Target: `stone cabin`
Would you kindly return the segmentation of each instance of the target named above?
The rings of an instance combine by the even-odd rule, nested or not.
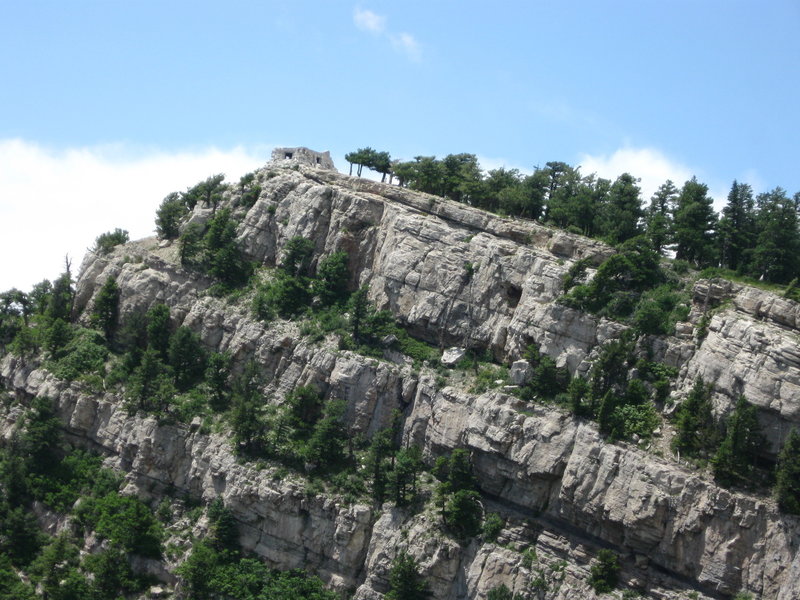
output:
[[[273,150],[271,158],[273,162],[291,161],[308,166],[325,169],[336,170],[329,151],[321,152],[317,152],[305,147],[297,147],[291,148],[285,147],[283,148],[277,148]]]

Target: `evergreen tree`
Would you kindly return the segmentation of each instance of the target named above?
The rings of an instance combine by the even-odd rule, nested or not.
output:
[[[257,364],[253,360],[245,366],[244,370],[234,383],[231,402],[232,406],[230,417],[234,444],[237,449],[249,455],[254,455],[261,449],[265,427],[260,409],[263,403],[262,395],[260,390],[261,378]]]
[[[481,202],[484,192],[481,170],[477,158],[474,154],[462,153],[448,155],[439,162],[440,188],[436,193],[459,202]]]
[[[349,282],[348,257],[347,253],[340,251],[331,254],[320,261],[315,279],[312,285],[312,291],[319,299],[320,304],[325,307],[344,303],[348,296],[347,290]]]
[[[173,192],[163,199],[156,213],[156,229],[158,237],[162,239],[176,239],[180,234],[179,228],[181,219],[186,215],[187,209],[185,204],[179,193]]]
[[[227,286],[236,287],[243,285],[251,275],[251,265],[245,261],[236,241],[236,226],[231,217],[230,209],[226,208],[209,221],[208,228],[203,238],[204,256],[203,262],[207,273]]]
[[[102,255],[108,254],[116,246],[129,242],[129,236],[128,231],[117,228],[112,232],[107,232],[102,234],[96,238],[94,247],[91,249],[94,253]]]
[[[450,494],[443,511],[443,516],[446,526],[459,539],[464,541],[479,534],[481,527],[483,511],[478,492],[472,490],[462,489]]]
[[[362,286],[357,291],[353,293],[349,302],[350,322],[352,337],[356,344],[360,344],[362,340],[362,333],[369,311],[368,293],[370,289],[366,286]]]
[[[283,250],[283,258],[281,268],[286,274],[292,277],[304,276],[308,276],[310,273],[311,260],[313,256],[314,244],[312,240],[299,236],[294,236],[287,241]]]
[[[713,208],[713,199],[708,196],[708,187],[700,182],[694,177],[685,183],[677,200],[675,212],[673,217],[676,247],[676,258],[687,261],[701,267],[710,265],[714,260],[715,256],[713,239],[717,218]]]
[[[67,258],[65,271],[54,283],[49,298],[46,314],[50,320],[61,319],[66,322],[70,322],[74,296],[74,292],[70,269],[70,263]]]
[[[759,452],[764,442],[764,437],[761,433],[756,407],[748,402],[744,396],[740,396],[732,413],[726,423],[726,435],[712,460],[712,464],[715,480],[722,485],[729,486],[737,484],[746,486],[753,485],[751,479]]]
[[[156,352],[161,360],[166,360],[169,345],[170,335],[170,310],[168,306],[164,304],[157,304],[150,309],[146,314],[147,328],[147,346]]]
[[[63,350],[72,338],[72,331],[67,323],[60,318],[56,318],[50,324],[44,332],[44,348],[50,352],[52,358],[58,358],[63,354]]]
[[[444,185],[444,176],[441,162],[436,160],[435,156],[416,156],[414,161],[407,166],[401,166],[401,172],[406,179],[407,185],[412,189],[430,194],[441,195]]]
[[[617,178],[610,188],[600,216],[601,230],[601,235],[614,245],[619,244],[640,234],[641,230],[639,224],[643,216],[643,212],[641,207],[640,190],[635,179],[629,173],[624,173]]]
[[[379,151],[374,154],[368,167],[377,172],[382,174],[381,183],[385,182],[386,177],[391,170],[392,162],[389,152],[383,151]]]
[[[447,456],[442,456],[437,459],[433,471],[434,475],[441,481],[447,483],[451,492],[474,489],[477,484],[472,471],[472,466],[469,453],[466,449],[460,448],[456,448]]]
[[[616,587],[618,583],[618,575],[621,568],[618,557],[613,551],[605,549],[598,550],[598,562],[591,566],[591,571],[590,584],[596,593],[607,593],[613,591]]]
[[[307,385],[294,388],[286,397],[286,405],[288,409],[288,423],[294,430],[296,438],[307,439],[313,431],[316,424],[322,416],[323,412],[322,396],[313,386]]]
[[[184,193],[182,197],[185,204],[189,210],[193,210],[195,206],[198,202],[202,202],[206,207],[212,207],[212,216],[215,214],[225,188],[223,184],[224,178],[224,174],[218,174],[212,176],[190,188]]]
[[[24,457],[27,470],[35,474],[46,474],[52,472],[59,459],[58,454],[62,440],[61,423],[56,415],[54,403],[51,399],[42,397],[35,397],[31,403],[30,409],[26,413],[24,430],[19,439],[19,454]]]
[[[149,346],[142,354],[141,362],[130,377],[128,387],[128,406],[131,411],[141,410],[146,412],[161,413],[167,411],[176,393],[173,383],[173,377],[172,370],[163,362],[160,352]]]
[[[757,221],[758,233],[757,242],[753,255],[752,274],[775,283],[787,283],[800,274],[800,231],[798,227],[798,215],[796,206],[793,200],[788,198],[784,190],[779,187],[771,192],[759,195]]]
[[[794,427],[790,432],[779,454],[776,469],[775,493],[780,509],[785,512],[800,515],[800,433]]]
[[[505,584],[501,584],[500,586],[493,587],[487,594],[486,600],[521,600],[522,596],[513,594],[509,588]]]
[[[417,487],[417,478],[423,467],[420,450],[415,445],[398,451],[395,457],[394,468],[390,474],[389,479],[390,485],[395,503],[399,506],[403,506],[411,501],[416,497]]]
[[[190,223],[184,230],[179,239],[179,253],[180,261],[183,266],[187,266],[194,265],[197,255],[202,251],[203,229],[198,223]]]
[[[387,428],[381,430],[374,434],[369,446],[365,463],[366,470],[369,474],[371,480],[370,485],[372,496],[376,503],[380,505],[384,502],[386,495],[386,491],[388,479],[388,473],[391,469],[388,459],[392,454],[393,444],[392,440],[393,434],[392,430]]]
[[[546,182],[546,197],[545,222],[552,223],[562,228],[567,228],[573,221],[575,211],[573,205],[573,200],[578,197],[580,187],[583,182],[579,168],[573,168],[562,162],[548,162],[542,171]]]
[[[315,465],[317,470],[324,471],[336,467],[343,461],[343,457],[346,439],[346,434],[342,421],[346,406],[343,400],[332,400],[327,403],[324,408],[323,416],[316,424],[306,447],[305,456],[306,460]]]
[[[220,551],[237,552],[239,547],[238,538],[238,528],[235,517],[230,509],[224,505],[223,499],[218,497],[209,505],[208,512],[208,516],[211,527],[209,532],[210,544],[215,550]]]
[[[229,398],[228,381],[230,373],[230,364],[231,360],[230,353],[212,353],[209,357],[205,373],[205,378],[209,391],[209,404],[212,410],[216,412],[224,411],[227,407]]]
[[[672,441],[672,450],[691,456],[708,456],[715,450],[719,440],[719,434],[713,417],[711,399],[711,387],[704,384],[703,379],[698,377],[690,393],[676,411],[675,426],[677,430],[677,435]]]
[[[673,221],[672,217],[679,192],[670,179],[663,183],[652,197],[645,215],[646,233],[656,251],[660,253],[671,242],[673,233]]]
[[[52,291],[52,285],[50,281],[46,279],[34,285],[28,295],[31,303],[31,314],[41,315],[46,313],[47,308]]]
[[[389,591],[385,596],[387,600],[423,600],[429,597],[426,581],[420,576],[418,562],[411,556],[402,550],[397,556],[392,563],[392,567],[389,576]]]
[[[168,349],[168,363],[173,368],[176,386],[179,391],[185,392],[201,380],[206,369],[207,353],[198,336],[187,327],[181,325],[170,338]]]
[[[95,298],[91,319],[94,325],[100,328],[103,332],[107,341],[111,343],[118,326],[118,319],[120,290],[114,277],[109,277],[103,285]]]
[[[747,184],[741,184],[734,180],[725,206],[722,211],[722,216],[719,222],[717,241],[721,266],[733,270],[744,270],[746,261],[754,246],[756,237],[754,202],[751,187]]]

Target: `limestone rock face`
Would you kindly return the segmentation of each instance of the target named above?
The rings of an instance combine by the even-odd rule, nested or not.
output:
[[[144,240],[115,249],[110,255],[86,257],[77,286],[76,311],[86,320],[97,292],[110,276],[118,279],[122,315],[145,311],[160,302],[169,305],[174,324],[190,327],[210,350],[231,353],[235,372],[254,359],[264,373],[264,403],[280,404],[296,385],[312,385],[327,399],[344,399],[349,433],[368,437],[391,423],[395,410],[402,414],[402,443],[419,445],[428,461],[459,447],[469,450],[486,510],[500,513],[506,522],[496,542],[461,544],[443,532],[441,517],[433,507],[414,514],[408,509],[349,504],[341,498],[308,493],[301,478],[238,462],[227,438],[187,425],[159,425],[154,419],[126,414],[117,396],[91,394],[77,383],[60,382],[37,364],[8,355],[0,363],[0,382],[21,401],[42,394],[54,398],[70,439],[102,450],[138,493],[157,498],[169,487],[210,501],[221,496],[239,522],[242,546],[279,568],[308,567],[337,590],[352,590],[358,600],[379,600],[387,590],[392,561],[402,549],[416,558],[436,600],[482,599],[499,584],[546,599],[595,598],[587,581],[598,548],[611,547],[622,557],[622,583],[655,599],[720,598],[745,588],[763,598],[800,599],[800,521],[779,513],[770,498],[721,490],[703,472],[634,445],[606,443],[593,425],[553,407],[531,405],[498,391],[476,394],[440,382],[436,372],[387,353],[392,360],[378,360],[339,350],[328,340],[312,343],[295,323],[254,321],[246,303],[234,304],[204,294],[212,282],[179,266],[176,245]],[[313,168],[282,168],[275,162],[257,174],[263,192],[251,208],[233,207],[239,222],[237,238],[249,258],[269,267],[281,264],[284,243],[298,234],[314,241],[314,261],[337,250],[349,253],[352,289],[367,283],[373,303],[392,311],[415,335],[443,347],[486,348],[507,364],[519,359],[531,343],[574,373],[585,373],[604,342],[618,338],[626,326],[558,305],[564,274],[580,258],[596,266],[613,251],[604,244],[526,221],[506,219],[442,199]],[[717,412],[727,412],[740,393],[756,404],[770,443],[764,456],[773,456],[791,426],[800,423],[800,307],[767,291],[725,282],[702,280],[695,285],[691,315],[674,336],[651,339],[653,357],[679,369],[673,395],[680,401],[699,377],[714,385]],[[23,409],[18,405],[0,411],[0,433],[8,438]],[[519,363],[514,382],[522,385],[527,376]],[[191,219],[206,218],[199,205]]]
[[[770,444],[769,451],[773,454],[777,452],[792,427],[800,426],[800,304],[777,296],[773,293],[730,283],[700,280],[694,288],[695,309],[706,307],[707,334],[694,350],[692,356],[682,364],[677,388],[687,394],[697,377],[714,386],[717,409],[721,414],[729,412],[741,394],[758,407],[762,428]]]

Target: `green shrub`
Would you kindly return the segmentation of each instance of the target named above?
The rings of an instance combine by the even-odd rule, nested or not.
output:
[[[592,565],[591,570],[591,575],[589,583],[596,593],[607,593],[613,591],[616,587],[618,583],[618,575],[621,568],[618,557],[613,551],[605,549],[600,549],[597,555],[598,562]]]
[[[105,345],[105,341],[97,331],[79,328],[72,335],[71,339],[59,353],[59,359],[49,362],[49,368],[57,377],[68,380],[73,380],[84,374],[95,373],[103,374],[105,362],[108,356],[108,350]]]
[[[652,436],[653,432],[660,424],[660,418],[651,403],[637,405],[627,405],[616,407],[612,417],[619,429],[613,429],[617,437],[624,439],[630,439],[633,435],[637,435],[642,439],[648,439]]]
[[[262,190],[261,186],[257,184],[249,186],[249,188],[243,191],[240,197],[239,203],[246,208],[251,208],[259,198]]]
[[[505,524],[504,520],[496,513],[489,513],[486,517],[483,524],[483,537],[486,542],[494,542],[502,530]]]
[[[256,294],[253,301],[253,313],[259,320],[270,321],[276,314],[286,318],[295,317],[309,306],[312,298],[308,283],[304,278],[280,274],[275,279],[261,287]]]
[[[508,383],[508,369],[502,366],[487,365],[479,368],[473,385],[470,389],[471,393],[480,394],[488,390]]]
[[[125,552],[118,548],[112,547],[87,556],[84,562],[84,566],[93,576],[91,587],[91,597],[98,598],[114,598],[142,590],[147,584],[145,578],[134,575]]]
[[[163,533],[162,527],[147,506],[137,499],[112,492],[98,499],[89,499],[80,506],[77,513],[79,521],[86,528],[93,529],[101,536],[125,551],[152,558],[160,558]]]
[[[92,251],[98,254],[104,255],[109,253],[115,246],[129,242],[129,236],[128,231],[117,228],[112,232],[106,232],[97,237]]]

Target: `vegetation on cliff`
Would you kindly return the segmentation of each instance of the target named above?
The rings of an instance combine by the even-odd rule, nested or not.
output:
[[[437,526],[454,544],[496,540],[505,523],[497,514],[485,512],[485,497],[473,475],[469,451],[457,448],[435,461],[413,445],[401,445],[399,420],[367,437],[347,428],[346,404],[312,383],[265,398],[266,384],[255,362],[210,350],[192,329],[181,324],[167,304],[121,315],[121,289],[115,276],[102,280],[85,315],[76,315],[74,282],[68,267],[54,283],[43,282],[26,294],[14,289],[3,294],[0,309],[0,353],[11,352],[45,367],[61,379],[79,382],[83,389],[118,395],[130,413],[154,416],[161,423],[199,423],[200,432],[226,432],[240,460],[306,478],[306,493],[338,493],[347,501],[364,500],[380,507],[388,502],[409,513],[435,506]],[[524,355],[530,374],[525,383],[505,389],[528,403],[556,403],[580,419],[593,419],[607,440],[649,441],[662,425],[676,371],[651,359],[653,338],[670,334],[690,309],[684,269],[713,263],[718,252],[739,271],[785,283],[795,268],[759,245],[760,229],[743,236],[732,207],[716,227],[704,186],[693,180],[680,191],[665,184],[649,213],[638,205],[638,187],[630,175],[606,184],[580,177],[576,169],[555,163],[527,178],[494,172],[492,180],[460,178],[478,165],[465,155],[440,167],[450,177],[435,184],[458,201],[473,203],[489,190],[499,198],[495,207],[527,206],[516,214],[533,216],[536,185],[545,185],[538,216],[571,224],[575,199],[561,176],[605,208],[582,226],[618,245],[618,251],[594,269],[587,261],[576,261],[564,281],[563,305],[628,324],[626,331],[597,350],[590,371],[574,375],[532,343]],[[367,286],[358,287],[349,268],[355,259],[343,250],[319,255],[313,241],[296,235],[284,242],[275,269],[248,263],[236,234],[242,207],[252,207],[262,190],[256,177],[243,177],[237,189],[216,175],[181,194],[167,196],[156,217],[160,236],[175,240],[181,266],[209,286],[206,290],[267,327],[291,325],[308,341],[381,359],[404,354],[411,370],[428,369],[441,389],[452,381],[473,382],[475,394],[508,384],[508,365],[496,364],[486,348],[474,347],[456,367],[439,364],[441,349],[413,337],[391,313],[374,308]],[[19,435],[2,448],[0,524],[7,563],[0,563],[0,584],[21,599],[38,593],[17,572],[27,573],[42,589],[60,582],[76,598],[98,598],[138,591],[147,583],[133,568],[133,556],[161,558],[170,522],[157,519],[149,506],[120,492],[120,482],[92,455],[67,447],[58,435],[59,425],[46,401],[36,400]],[[239,550],[234,519],[220,501],[208,507],[210,535],[195,542],[177,573],[190,597],[275,598],[287,597],[332,598],[318,580],[298,572],[276,573]],[[713,416],[708,387],[700,379],[675,413],[673,449],[683,457],[710,464],[716,481],[730,487],[768,486],[772,479],[760,453],[763,444],[755,408],[742,397],[729,417]],[[774,492],[783,511],[798,513],[798,435],[792,431],[778,459]],[[410,556],[393,564],[389,597],[412,598],[426,589]],[[53,540],[43,538],[30,514],[35,501],[61,516],[71,515],[77,529]],[[404,172],[403,183],[411,187],[434,184],[438,161],[419,160]],[[615,584],[618,557],[600,556],[591,578],[597,592]],[[107,255],[128,237],[121,230],[98,237],[96,253]],[[87,533],[106,541],[102,551],[83,556],[79,550]],[[184,220],[198,203],[211,209],[207,219]],[[685,262],[666,263],[659,254],[670,244]],[[777,196],[753,209],[764,216],[782,202]],[[748,206],[747,191],[735,186],[735,201]],[[700,219],[703,229],[682,230]],[[424,183],[422,163],[432,169]]]

